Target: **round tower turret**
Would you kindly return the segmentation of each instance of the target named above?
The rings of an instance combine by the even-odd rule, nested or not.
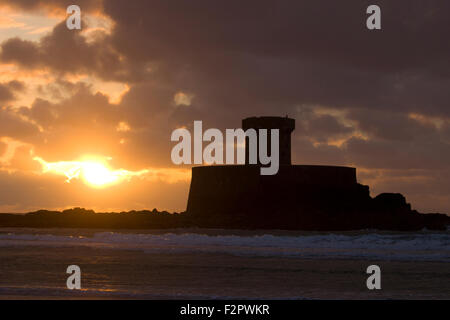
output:
[[[242,120],[242,127],[245,132],[248,129],[255,129],[258,136],[259,134],[259,129],[268,129],[268,146],[269,154],[271,154],[270,140],[270,129],[279,129],[279,155],[280,165],[291,165],[291,134],[295,128],[295,119],[290,118],[286,117],[253,117],[247,118]],[[249,150],[248,145],[250,139],[246,138],[246,165],[248,162],[249,157],[248,154]],[[259,135],[257,140],[259,141]]]

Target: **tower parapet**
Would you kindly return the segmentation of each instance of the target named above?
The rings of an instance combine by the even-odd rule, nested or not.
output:
[[[246,165],[201,166],[192,168],[192,178],[186,212],[203,226],[214,227],[230,226],[235,227],[282,228],[303,228],[308,229],[321,228],[324,220],[332,220],[331,226],[340,214],[346,215],[366,210],[368,204],[371,200],[368,187],[358,184],[356,177],[356,169],[351,167],[304,165],[291,165],[291,134],[295,128],[295,120],[287,117],[253,117],[242,120],[242,130],[254,129],[259,136],[259,129],[267,129],[268,154],[272,152],[270,144],[271,140],[270,134],[272,129],[279,129],[279,171],[274,175],[260,175],[261,164],[249,165],[249,140],[246,136]]]

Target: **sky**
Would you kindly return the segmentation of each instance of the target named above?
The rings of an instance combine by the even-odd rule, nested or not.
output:
[[[415,209],[424,212],[450,212],[450,43],[448,39],[450,2],[405,0],[375,2],[381,9],[382,30],[368,30],[366,8],[373,2],[361,0],[335,1],[217,1],[205,0],[168,2],[164,0],[135,1],[111,0],[0,0],[0,212],[25,212],[40,209],[61,209],[78,206],[104,211],[151,209],[183,211],[186,205],[190,179],[190,166],[175,166],[171,161],[171,131],[181,127],[192,128],[194,120],[202,120],[204,128],[240,128],[242,118],[250,116],[288,116],[297,120],[292,142],[293,164],[354,165],[360,183],[370,185],[372,197],[383,192],[401,192]],[[66,8],[73,3],[81,7],[82,30],[69,30],[66,26]]]

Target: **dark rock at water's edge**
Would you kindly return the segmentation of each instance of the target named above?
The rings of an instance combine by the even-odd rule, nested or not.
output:
[[[341,212],[334,214],[316,211],[314,218],[310,215],[283,214],[279,211],[270,212],[270,215],[261,214],[259,219],[249,220],[245,214],[234,213],[226,215],[221,214],[205,216],[191,214],[186,212],[178,213],[159,212],[155,209],[151,211],[146,210],[140,211],[97,213],[93,211],[80,208],[69,209],[62,212],[42,210],[25,214],[0,214],[0,227],[41,228],[83,228],[116,230],[121,229],[163,229],[186,228],[204,228],[245,229],[249,230],[262,229],[336,231],[369,229],[411,231],[421,230],[425,228],[431,230],[445,230],[450,224],[450,217],[444,214],[421,214],[416,211],[404,210],[410,206],[404,201],[404,197],[398,194],[383,194],[371,200],[378,205],[378,211],[386,204],[390,209],[386,211],[356,212],[345,213]],[[397,199],[397,204],[392,200]]]
[[[178,213],[171,213],[164,211],[160,212],[155,209],[151,211],[146,210],[122,212],[118,213],[114,212],[109,212],[97,213],[92,210],[88,210],[83,208],[75,208],[65,210],[61,212],[55,211],[41,210],[24,214],[0,214],[0,227],[17,227],[40,228],[82,228],[105,229],[155,229],[178,228],[185,227],[183,220]]]

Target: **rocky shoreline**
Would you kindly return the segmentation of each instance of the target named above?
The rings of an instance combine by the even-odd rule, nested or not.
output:
[[[42,210],[25,214],[0,214],[0,227],[35,228],[78,228],[121,229],[161,229],[184,228],[211,228],[252,230],[257,229],[300,230],[329,231],[340,231],[369,229],[407,231],[415,231],[424,229],[435,230],[446,230],[450,224],[450,217],[445,214],[434,213],[424,214],[408,209],[408,205],[394,207],[391,202],[391,210],[377,211],[375,206],[371,212],[336,212],[332,213],[320,212],[306,215],[296,214],[283,214],[283,220],[276,212],[270,216],[266,214],[264,219],[250,219],[244,214],[196,215],[187,212],[179,213],[170,213],[166,211],[151,210],[122,212],[118,213],[110,212],[97,213],[92,210],[88,210],[81,208],[68,209],[61,212]],[[374,201],[380,205],[390,197],[385,194]]]

